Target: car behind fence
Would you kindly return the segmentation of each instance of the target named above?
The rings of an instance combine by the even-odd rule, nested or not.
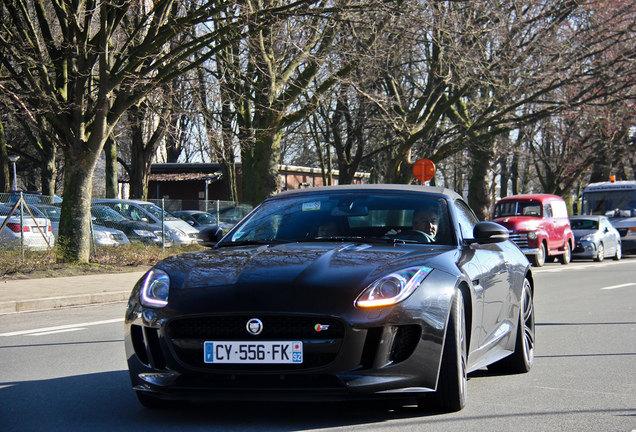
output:
[[[50,253],[55,251],[59,229],[62,201],[59,196],[46,196],[36,192],[13,191],[9,193],[0,193],[0,254],[18,251],[24,259],[24,251],[39,251]],[[94,202],[91,211],[91,227],[90,240],[92,257],[97,257],[101,254],[113,254],[116,247],[125,247],[132,244],[136,247],[169,248],[176,247],[176,242],[172,241],[169,228],[165,226],[164,221],[157,225],[143,220],[134,220],[127,215],[120,214],[111,209],[101,206]],[[225,232],[251,211],[251,206],[228,201],[206,200],[194,201],[161,199],[147,201],[161,208],[161,213],[169,218],[173,217],[172,212],[176,212],[196,210],[211,215],[205,220],[218,224]],[[194,228],[199,229],[194,222],[179,216]]]

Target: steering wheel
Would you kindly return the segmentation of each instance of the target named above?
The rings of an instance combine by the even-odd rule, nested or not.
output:
[[[406,240],[415,241],[423,243],[433,243],[435,239],[428,234],[422,231],[416,230],[410,229],[412,230],[405,230],[398,233],[392,236],[393,237],[399,239]]]

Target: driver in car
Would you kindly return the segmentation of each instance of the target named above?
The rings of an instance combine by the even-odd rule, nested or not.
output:
[[[423,233],[430,237],[431,242],[435,240],[439,224],[439,214],[436,203],[429,206],[415,210],[412,219],[412,231],[418,231]],[[410,231],[393,230],[392,228],[386,235],[399,237],[400,233],[406,234]]]
[[[413,230],[421,231],[431,236],[433,240],[436,237],[439,224],[439,216],[436,210],[430,209],[420,209],[415,211],[413,216],[412,225]]]

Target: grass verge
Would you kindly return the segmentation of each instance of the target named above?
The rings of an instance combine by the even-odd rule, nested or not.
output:
[[[135,271],[152,266],[165,257],[184,252],[205,250],[199,245],[165,249],[165,253],[161,248],[154,246],[145,246],[138,243],[114,248],[101,248],[91,253],[90,263],[57,263],[55,250],[45,251],[33,251],[25,250],[23,255],[20,251],[0,251],[0,279],[17,279],[50,277],[73,276],[87,274]]]

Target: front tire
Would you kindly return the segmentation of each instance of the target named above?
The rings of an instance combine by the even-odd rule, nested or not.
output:
[[[597,255],[595,259],[596,262],[602,262],[604,259],[604,253],[605,255],[604,247],[603,243],[599,243],[599,245],[597,251]]]
[[[543,242],[541,242],[538,253],[536,255],[532,255],[530,256],[530,260],[531,264],[535,267],[541,267],[545,264],[546,256],[546,251],[545,246]]]
[[[515,351],[509,356],[493,364],[488,366],[489,370],[499,373],[509,373],[513,374],[529,372],[532,368],[534,361],[535,337],[535,323],[532,287],[528,279],[525,279],[520,304],[519,324],[517,330],[517,336],[515,346]]]
[[[462,292],[458,290],[452,302],[446,338],[444,344],[442,358],[436,393],[431,397],[425,396],[416,400],[420,409],[429,410],[433,409],[445,412],[455,412],[461,410],[465,406],[467,394],[467,348],[465,314]]]
[[[566,265],[570,263],[571,261],[571,248],[569,240],[566,245],[566,249],[564,253],[560,255],[559,256],[559,260],[562,265]]]

